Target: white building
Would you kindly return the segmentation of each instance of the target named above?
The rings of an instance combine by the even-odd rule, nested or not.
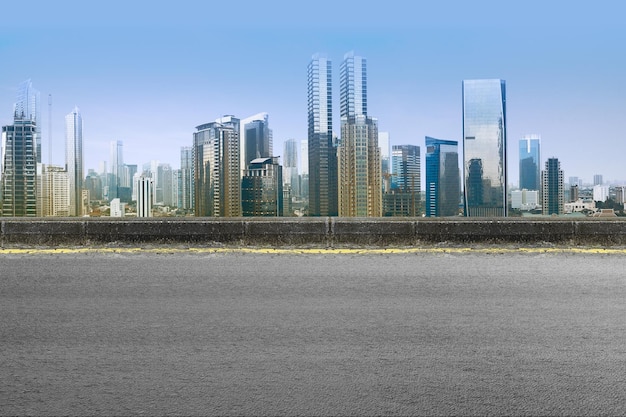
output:
[[[595,201],[599,201],[603,202],[607,200],[609,196],[609,186],[598,184],[593,187],[593,200]]]
[[[110,217],[124,217],[125,213],[124,212],[124,203],[121,203],[120,198],[116,198],[110,201]]]
[[[528,211],[536,209],[540,207],[538,202],[539,194],[537,190],[528,190],[525,189],[521,190],[515,190],[511,192],[511,207],[514,209],[519,209],[523,211]]]
[[[152,200],[153,182],[152,178],[143,176],[138,179],[137,190],[137,217],[152,217]]]

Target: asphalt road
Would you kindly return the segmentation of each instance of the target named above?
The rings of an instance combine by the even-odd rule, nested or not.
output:
[[[625,415],[626,406],[626,251],[490,250],[365,251],[239,251],[235,250],[113,251],[0,251],[0,415],[529,415]]]

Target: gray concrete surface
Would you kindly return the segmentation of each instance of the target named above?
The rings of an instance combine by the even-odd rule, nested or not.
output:
[[[48,219],[7,218],[0,220],[0,245],[86,245],[107,243],[169,243],[259,245],[275,246],[294,245],[313,245],[325,247],[334,247],[343,245],[406,246],[441,242],[474,243],[528,243],[547,242],[569,244],[626,245],[626,220],[619,218],[542,218],[536,219],[514,218],[499,219],[461,218],[442,219],[416,218],[333,218],[160,218],[142,219],[86,218]]]
[[[395,253],[330,251],[322,253],[220,251],[164,253],[160,254],[128,251],[55,254],[50,251],[0,252],[0,415],[514,415],[626,415],[626,286],[624,253],[502,252],[495,247],[481,251]]]

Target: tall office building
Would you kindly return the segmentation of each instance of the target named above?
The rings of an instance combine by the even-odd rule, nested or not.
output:
[[[458,153],[458,141],[436,139],[428,136],[425,138],[426,152],[426,216],[431,217],[457,216],[459,212],[460,192],[460,177]]]
[[[179,208],[188,211],[193,210],[194,195],[193,168],[193,147],[181,147],[181,170],[179,180]]]
[[[506,104],[505,81],[498,79],[487,79],[485,80],[464,80],[462,84],[463,110],[464,187],[465,215],[471,217],[499,217],[506,216],[508,212],[507,201],[506,125]]]
[[[545,169],[542,173],[542,215],[559,215],[564,213],[564,174],[561,169],[559,160],[556,158],[549,158],[545,164]]]
[[[72,112],[65,116],[66,148],[66,168],[69,184],[70,209],[69,216],[83,216],[82,196],[84,172],[83,146],[82,129],[82,117],[78,107],[75,107]]]
[[[541,139],[539,135],[525,135],[519,142],[519,188],[529,190],[539,190],[541,182],[540,155],[540,141]]]
[[[70,215],[71,204],[70,203],[70,180],[67,170],[62,167],[42,164],[42,171],[39,180],[41,193],[39,198],[41,211],[40,214],[43,217],[65,217]],[[82,213],[82,193],[80,196],[81,211]]]
[[[35,125],[35,134],[36,132],[35,143],[36,163],[41,163],[41,154],[42,150],[41,146],[42,130],[42,125],[40,101],[40,92],[33,88],[31,80],[29,79],[19,85],[17,93],[17,100],[14,107],[14,118],[24,121],[32,121]]]
[[[137,217],[152,217],[153,185],[153,181],[151,177],[140,176],[138,180],[137,189]]]
[[[2,216],[20,216],[33,217],[37,216],[37,159],[36,150],[37,128],[35,122],[29,118],[20,116],[16,114],[13,125],[2,126],[2,174],[0,195],[2,199]]]
[[[391,159],[393,175],[392,189],[398,189],[407,192],[412,191],[420,193],[421,189],[421,174],[420,147],[416,145],[394,145],[392,148],[392,155]]]
[[[283,180],[285,184],[288,184],[294,196],[300,196],[298,165],[298,150],[299,144],[296,139],[289,139],[284,142],[283,161]]]
[[[283,216],[283,188],[282,167],[279,165],[277,156],[270,158],[259,158],[251,161],[242,179],[242,216],[271,216],[273,217]]]
[[[109,201],[118,197],[118,188],[123,186],[123,178],[124,174],[123,169],[124,165],[123,158],[123,142],[118,140],[119,141],[110,141],[110,148],[109,171],[107,184],[108,186],[108,197]]]
[[[337,153],[335,141],[333,136],[332,115],[332,62],[326,58],[316,53],[308,65],[308,158],[311,169],[309,173],[309,216],[334,216],[338,215]]]
[[[241,165],[242,175],[250,163],[254,159],[271,157],[273,152],[273,140],[272,131],[269,127],[269,118],[268,114],[263,112],[240,120],[241,129],[240,148]]]
[[[213,122],[197,126],[194,135],[194,195],[195,199],[194,208],[195,216],[228,217],[237,217],[241,215],[241,178],[240,161],[239,132],[240,120],[232,116],[226,116]]]
[[[421,185],[421,175],[420,150],[419,146],[413,145],[393,145],[391,153],[391,160],[392,174],[391,189],[383,195],[383,216],[408,216],[412,217],[417,216],[421,213],[420,201]]]
[[[338,190],[339,202],[338,215],[345,217],[382,217],[382,180],[380,148],[378,142],[378,120],[367,115],[367,74],[366,59],[350,52],[344,55],[344,59],[340,67],[340,96],[341,138],[338,150],[338,170],[339,186]]]

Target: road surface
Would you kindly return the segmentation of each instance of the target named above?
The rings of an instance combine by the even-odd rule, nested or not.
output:
[[[492,249],[367,250],[304,250],[170,249],[0,250],[0,415],[489,415],[625,415],[626,407],[626,251],[620,250]]]

